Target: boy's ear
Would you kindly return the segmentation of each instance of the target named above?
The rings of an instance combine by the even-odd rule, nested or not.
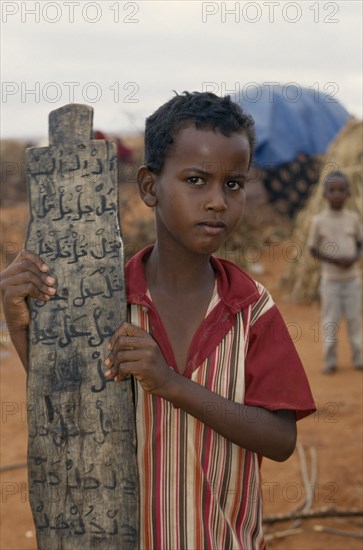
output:
[[[144,165],[139,168],[137,175],[137,180],[139,191],[140,196],[145,204],[150,207],[154,207],[156,204],[156,191],[155,187],[156,175],[147,168],[148,167]]]

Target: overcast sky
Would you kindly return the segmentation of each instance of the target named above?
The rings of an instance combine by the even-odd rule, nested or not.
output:
[[[294,83],[324,92],[338,100],[354,115],[362,118],[362,1],[354,1],[252,1],[202,2],[198,0],[185,1],[61,1],[19,2],[1,0],[1,65],[2,75],[1,130],[2,138],[33,137],[43,139],[47,134],[47,119],[50,111],[70,102],[84,103],[94,106],[94,127],[110,133],[121,133],[143,129],[145,117],[172,96],[173,90],[209,90],[222,95],[229,92],[248,93],[250,83]]]

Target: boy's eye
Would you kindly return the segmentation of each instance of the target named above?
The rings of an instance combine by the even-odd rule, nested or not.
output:
[[[240,181],[230,180],[225,183],[225,184],[228,189],[233,190],[243,189],[244,187],[244,182]]]
[[[192,176],[187,179],[187,181],[193,185],[202,185],[204,184],[204,180],[199,176]]]

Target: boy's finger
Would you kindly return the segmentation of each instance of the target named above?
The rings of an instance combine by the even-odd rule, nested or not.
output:
[[[128,348],[125,350],[119,350],[115,352],[111,352],[105,360],[104,363],[104,368],[109,370],[110,369],[115,369],[119,368],[120,364],[121,364],[127,361],[130,362],[140,361],[140,353],[136,350],[132,348]]]
[[[145,345],[145,340],[143,336],[119,336],[114,340],[112,349],[122,350],[123,351],[128,350],[132,350],[137,349]]]
[[[15,261],[29,261],[36,265],[42,272],[46,272],[50,271],[48,266],[40,256],[33,252],[31,252],[25,249],[23,249],[19,254],[16,259]]]
[[[117,374],[114,378],[114,382],[121,382],[129,375],[127,374],[119,374],[121,373]]]
[[[132,374],[133,365],[128,363],[125,363],[119,370],[118,372],[113,378],[115,382],[120,382],[124,380]]]
[[[110,368],[104,372],[104,376],[109,379],[110,379],[117,375],[118,371],[118,369],[114,368]]]
[[[16,305],[24,301],[25,297],[29,296],[33,298],[42,300],[43,301],[48,301],[51,297],[55,295],[56,291],[54,288],[49,288],[44,292],[41,291],[37,285],[32,282],[27,282],[20,285],[12,286],[7,293],[5,300],[9,298],[12,303]]]
[[[125,322],[121,325],[120,330],[120,335],[124,336],[137,337],[143,336],[145,335],[145,331],[139,327],[131,323]]]
[[[108,345],[108,349],[112,350],[116,342],[120,337],[128,337],[127,341],[129,346],[132,347],[132,338],[140,338],[145,336],[145,331],[138,327],[130,323],[124,322],[115,332],[112,336]]]
[[[11,278],[15,275],[19,273],[32,273],[39,278],[41,278],[49,284],[54,284],[56,281],[55,277],[49,273],[49,268],[45,271],[40,268],[40,263],[37,264],[28,258],[24,258],[24,259],[14,262],[3,272],[3,276],[7,279]],[[50,277],[52,279],[47,279]]]
[[[140,361],[142,358],[142,353],[138,350],[130,349],[130,348],[126,350],[118,351],[114,354],[109,354],[111,355],[110,360],[113,364],[118,366],[118,368],[125,363],[134,363]]]
[[[27,284],[31,284],[35,287],[41,292],[51,295],[54,295],[56,291],[55,287],[56,285],[56,278],[47,276],[44,279],[37,274],[30,270],[25,272],[20,272],[13,275],[11,279],[11,286],[15,287],[25,287]],[[27,290],[24,288],[24,292]],[[19,288],[16,290],[20,291]]]

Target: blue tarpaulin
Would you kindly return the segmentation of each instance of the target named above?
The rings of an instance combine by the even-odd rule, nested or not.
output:
[[[290,84],[284,86],[268,84],[255,86],[249,85],[244,94],[234,99],[243,109],[253,116],[256,125],[257,143],[255,154],[255,163],[259,166],[266,168],[293,161],[299,153],[304,153],[310,156],[320,155],[325,153],[329,145],[347,121],[350,115],[346,109],[330,94],[326,94],[313,89],[302,88],[297,84]]]

